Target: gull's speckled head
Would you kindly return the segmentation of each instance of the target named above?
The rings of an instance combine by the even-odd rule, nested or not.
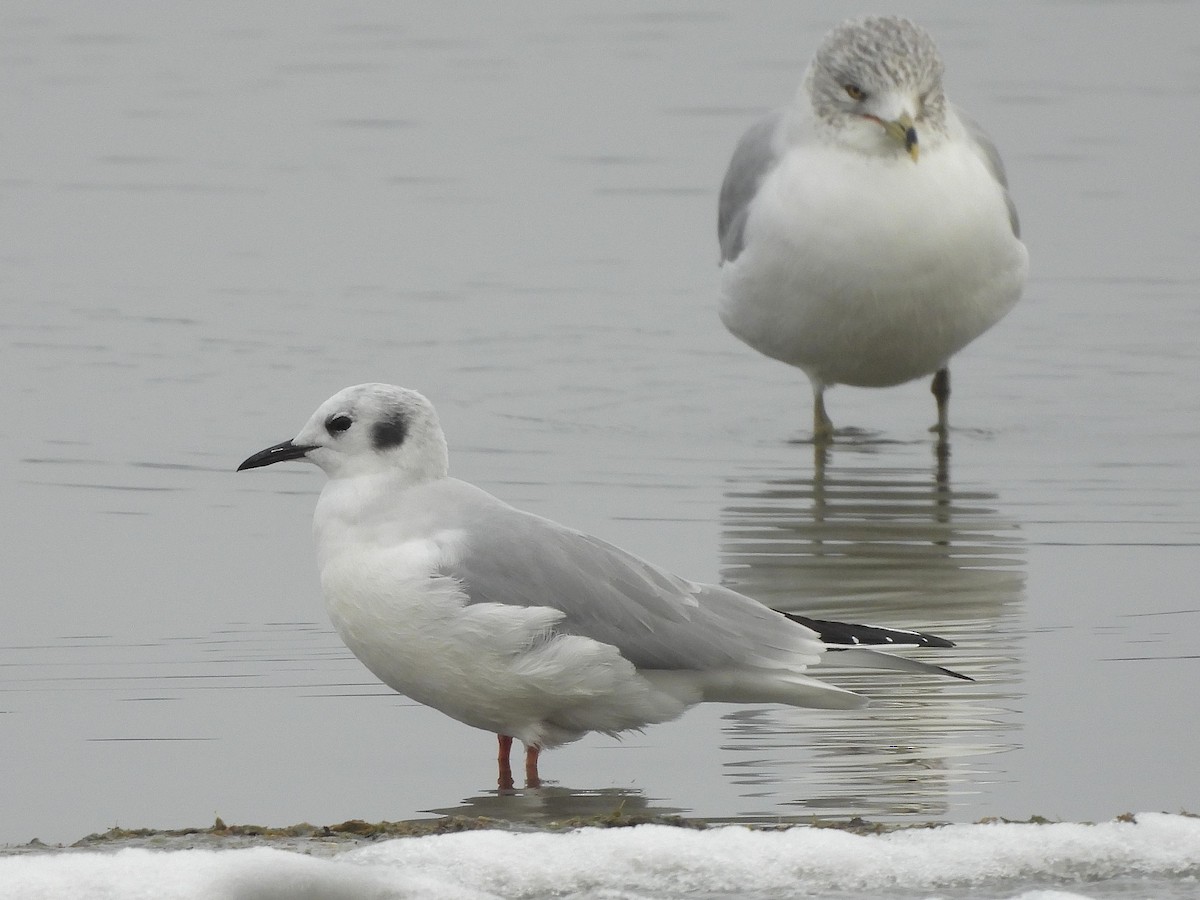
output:
[[[816,52],[802,87],[818,120],[835,131],[850,131],[850,139],[864,149],[895,153],[899,149],[916,160],[920,147],[936,145],[946,130],[946,100],[942,85],[943,64],[930,34],[907,19],[892,17],[869,17],[845,22],[827,34]],[[884,138],[872,144],[862,138]]]

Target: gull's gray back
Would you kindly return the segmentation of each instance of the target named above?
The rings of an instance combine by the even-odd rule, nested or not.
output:
[[[1008,189],[1008,182],[1005,168],[996,145],[984,128],[976,121],[956,106],[951,107],[962,123],[971,141],[979,152],[981,158],[993,176],[1003,189],[1005,202],[1008,210],[1010,222],[1014,236],[1020,238],[1020,227],[1018,214]]]
[[[762,118],[747,130],[737,145],[721,187],[718,214],[718,234],[723,262],[734,261],[742,250],[744,243],[744,231],[749,207],[763,179],[778,161],[776,134],[785,113],[785,109],[779,109]]]
[[[719,586],[694,584],[665,572],[601,540],[508,506],[480,489],[453,479],[445,479],[432,486],[423,504],[430,504],[432,530],[465,530],[465,539],[441,573],[457,579],[472,604],[482,602],[555,608],[565,614],[554,630],[587,637],[616,647],[637,668],[663,670],[712,670],[754,667],[796,669],[818,661],[821,646],[815,635],[754,601]]]

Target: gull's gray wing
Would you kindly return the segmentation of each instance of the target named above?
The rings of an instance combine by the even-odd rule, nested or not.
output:
[[[813,631],[740,594],[718,586],[694,584],[670,574],[606,542],[514,508],[465,483],[447,479],[437,483],[435,530],[459,534],[439,571],[459,582],[470,601],[552,608],[564,613],[555,630],[613,645],[638,668],[664,670],[709,670],[755,668],[780,668],[795,671],[819,661],[823,646]]]
[[[1018,213],[1009,191],[1006,171],[997,147],[985,129],[975,120],[955,106],[953,110],[962,123],[977,152],[993,176],[1004,190],[1004,197],[1008,210],[1012,230],[1015,237],[1020,237],[1020,227]]]
[[[736,147],[721,187],[718,208],[718,235],[723,262],[734,261],[743,249],[745,226],[749,207],[764,177],[778,162],[776,135],[785,111],[781,108],[759,120],[746,131]]]

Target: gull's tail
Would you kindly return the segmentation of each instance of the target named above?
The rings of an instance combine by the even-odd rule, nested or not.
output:
[[[820,620],[789,613],[783,613],[787,618],[816,632],[828,650],[839,654],[838,663],[871,668],[879,668],[923,674],[938,674],[969,681],[975,680],[950,669],[884,652],[875,648],[883,646],[894,648],[950,648],[956,646],[953,642],[937,636],[911,630]]]

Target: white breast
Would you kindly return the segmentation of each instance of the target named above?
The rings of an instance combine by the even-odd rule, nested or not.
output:
[[[553,633],[563,613],[550,608],[488,603],[469,604],[461,584],[437,571],[443,558],[454,551],[462,535],[447,532],[394,545],[327,555],[320,572],[330,618],[342,639],[355,655],[389,687],[469,725],[547,747],[576,739],[589,730],[616,732],[675,717],[686,707],[673,692],[656,691],[614,647],[582,637]]]
[[[759,351],[803,369],[816,381],[871,386],[894,385],[937,370],[955,353],[1005,315],[1019,297],[1027,269],[1026,248],[1012,235],[1003,191],[975,154],[962,144],[944,144],[914,163],[906,157],[884,158],[849,153],[816,143],[793,148],[764,182],[751,207],[743,253],[722,268],[721,317],[731,331]]]

